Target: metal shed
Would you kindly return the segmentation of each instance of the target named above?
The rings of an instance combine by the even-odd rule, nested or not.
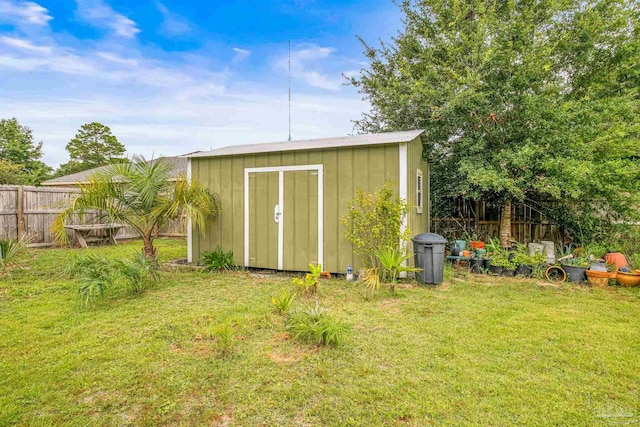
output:
[[[198,262],[204,252],[212,250],[218,245],[233,252],[236,263],[240,266],[291,271],[307,271],[309,263],[322,264],[325,270],[332,272],[344,272],[347,265],[361,266],[360,260],[354,255],[351,244],[344,236],[344,227],[339,219],[345,215],[358,187],[368,192],[379,190],[388,180],[400,196],[408,202],[410,209],[402,223],[414,234],[429,231],[429,165],[423,158],[422,130],[359,135],[343,137],[231,146],[205,152],[199,152],[188,156],[187,174],[221,196],[221,215],[217,221],[207,226],[204,234],[188,227],[188,262]]]

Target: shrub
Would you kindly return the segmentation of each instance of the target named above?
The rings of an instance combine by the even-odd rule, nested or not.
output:
[[[381,248],[390,247],[396,247],[400,239],[407,241],[410,235],[408,228],[401,232],[402,219],[407,213],[407,204],[394,193],[391,186],[387,181],[379,192],[366,193],[360,189],[357,190],[355,198],[350,203],[348,214],[340,219],[346,227],[345,237],[353,244],[354,252],[363,256],[366,267],[378,267],[378,262],[376,254]]]
[[[295,338],[303,342],[327,346],[337,346],[342,342],[350,327],[349,325],[326,314],[317,301],[314,305],[301,308],[291,311],[286,321],[286,329],[291,332]]]
[[[290,292],[286,290],[283,290],[281,295],[276,297],[271,296],[271,303],[273,307],[274,311],[275,311],[279,314],[286,314],[290,309],[294,301],[297,294],[296,292]]]
[[[16,268],[20,266],[17,259],[22,252],[24,251],[25,247],[23,240],[4,239],[0,239],[0,272],[4,272],[10,268]]]
[[[202,258],[205,265],[208,271],[220,271],[222,270],[227,271],[232,270],[236,268],[236,264],[233,257],[233,252],[231,251],[225,252],[218,244],[214,251],[208,251],[203,253]]]

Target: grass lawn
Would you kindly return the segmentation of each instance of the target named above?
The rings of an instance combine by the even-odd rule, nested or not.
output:
[[[140,296],[130,296],[124,287],[112,289],[106,299],[90,310],[76,305],[78,282],[61,273],[77,249],[29,250],[24,270],[0,279],[0,425],[48,426],[53,425],[452,425],[630,425],[640,424],[640,289],[611,288],[602,290],[570,285],[559,287],[540,286],[539,281],[482,277],[452,278],[439,287],[402,288],[395,298],[384,292],[370,299],[359,287],[337,279],[321,283],[319,299],[329,312],[352,325],[344,344],[336,348],[319,348],[297,342],[286,335],[282,318],[271,311],[270,297],[291,286],[289,278],[279,276],[258,278],[239,273],[213,274],[188,270],[163,271],[161,282]],[[233,350],[229,356],[220,356],[216,341],[207,337],[212,328],[229,320],[237,324]],[[170,259],[187,256],[183,241],[160,240],[160,257]],[[142,244],[135,242],[112,247],[86,249],[114,256],[134,253]]]

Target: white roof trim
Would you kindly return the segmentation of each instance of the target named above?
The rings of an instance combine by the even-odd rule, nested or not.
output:
[[[408,142],[416,138],[422,134],[424,130],[407,131],[380,133],[328,138],[266,143],[230,146],[208,151],[199,152],[185,156],[190,158],[203,157],[213,157],[263,153],[274,152],[322,149],[395,143]]]

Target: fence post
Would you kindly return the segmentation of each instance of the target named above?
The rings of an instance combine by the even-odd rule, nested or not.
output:
[[[17,187],[17,213],[16,211],[17,219],[17,236],[18,240],[22,239],[25,235],[24,212],[24,195],[23,186],[21,185]]]

